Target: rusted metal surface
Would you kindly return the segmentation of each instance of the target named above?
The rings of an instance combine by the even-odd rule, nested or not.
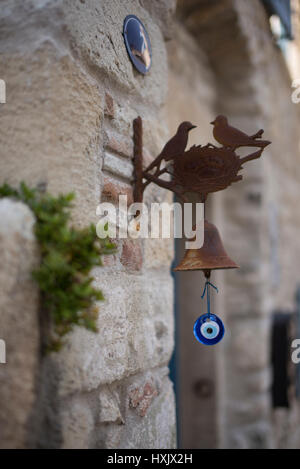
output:
[[[134,175],[135,179],[134,194],[134,202],[142,202],[143,198],[143,181],[142,183],[143,175],[143,143],[142,124],[142,120],[140,116],[133,120],[133,129],[134,151]]]
[[[215,225],[205,220],[204,223],[204,243],[201,249],[186,249],[184,257],[174,271],[202,270],[207,278],[209,278],[211,270],[224,269],[230,269],[239,267],[227,254],[223,245],[219,232]]]
[[[205,202],[208,194],[225,189],[229,185],[242,179],[242,175],[238,174],[245,162],[259,158],[265,147],[271,143],[266,140],[261,140],[263,129],[259,130],[256,134],[249,136],[243,132],[229,125],[226,116],[219,116],[212,122],[214,129],[213,133],[215,138],[222,146],[218,147],[210,143],[204,145],[193,146],[185,152],[189,131],[196,127],[188,121],[180,124],[176,133],[166,144],[161,152],[146,169],[142,171],[142,121],[139,116],[134,122],[134,136],[135,148],[134,152],[135,174],[135,201],[141,202],[143,193],[146,187],[152,182],[177,194],[182,201],[187,201],[185,194],[193,192],[199,194],[201,202]],[[237,156],[236,151],[239,147],[257,147],[257,150],[244,157]],[[163,175],[169,175],[169,180],[163,179]]]
[[[260,140],[264,131],[261,128],[256,134],[249,136],[243,132],[229,125],[228,120],[225,116],[219,114],[211,124],[214,126],[213,133],[215,139],[226,148],[233,150],[233,151],[238,148],[246,146],[249,147],[259,147],[263,149],[272,142],[268,141]]]
[[[189,131],[196,127],[191,122],[185,121],[180,124],[175,135],[166,143],[163,149],[156,159],[148,166],[146,170],[147,172],[155,168],[159,170],[160,165],[163,160],[168,161],[172,160],[176,160],[177,158],[181,157],[185,150],[188,141],[188,137]]]
[[[229,125],[228,120],[225,116],[220,115],[211,123],[214,127],[213,131],[214,139],[223,146],[218,147],[210,143],[204,145],[195,145],[186,151],[189,131],[196,127],[190,122],[186,121],[180,124],[176,133],[166,144],[161,152],[145,170],[143,170],[142,139],[142,121],[140,117],[134,120],[134,151],[135,181],[134,198],[136,202],[142,202],[144,189],[152,182],[159,186],[174,192],[183,202],[187,202],[186,193],[195,193],[200,194],[200,201],[205,202],[208,194],[222,190],[226,188],[233,183],[241,180],[243,176],[239,172],[243,167],[244,163],[259,158],[264,150],[271,142],[261,139],[263,133],[262,129],[250,136],[239,130]],[[239,268],[237,264],[229,257],[224,248],[217,227],[205,220],[204,225],[204,243],[202,249],[186,250],[184,258],[174,270],[178,271],[193,270],[202,270],[206,278],[210,277],[211,270]],[[254,147],[259,149],[243,157],[237,155],[236,150],[241,147]],[[169,175],[169,180],[161,178],[165,175]]]

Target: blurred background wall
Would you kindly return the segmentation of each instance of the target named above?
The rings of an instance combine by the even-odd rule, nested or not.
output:
[[[261,159],[248,164],[244,171],[244,180],[222,192],[210,196],[207,218],[218,226],[227,251],[241,269],[214,274],[213,279],[221,291],[215,297],[215,312],[221,314],[227,328],[226,337],[216,347],[206,347],[189,340],[193,322],[203,311],[204,303],[199,306],[199,297],[203,287],[203,276],[192,273],[176,273],[179,374],[178,385],[181,442],[184,447],[268,448],[273,447],[299,447],[299,405],[295,395],[295,367],[291,367],[291,354],[290,341],[280,352],[289,372],[290,386],[283,382],[281,392],[288,392],[287,407],[272,408],[273,367],[279,365],[272,363],[272,342],[275,312],[280,311],[288,316],[296,310],[295,296],[299,278],[299,217],[298,204],[300,195],[299,174],[299,106],[291,101],[291,84],[299,69],[298,30],[298,2],[293,2],[291,19],[294,25],[294,41],[274,37],[271,27],[276,17],[270,17],[262,1],[212,1],[189,0],[177,2],[177,16],[174,37],[168,48],[170,60],[168,115],[171,128],[175,128],[176,117],[191,118],[200,125],[192,134],[191,143],[213,141],[208,122],[217,114],[226,114],[233,124],[251,133],[262,127],[272,142]],[[181,243],[178,243],[178,252],[182,253]],[[279,2],[284,7],[290,2]]]
[[[76,201],[73,222],[80,226],[97,221],[96,208],[100,201],[117,201],[118,194],[127,194],[132,202],[132,120],[140,114],[144,122],[145,162],[149,162],[184,119],[199,126],[191,134],[189,144],[213,142],[211,119],[224,112],[232,124],[251,134],[264,127],[266,138],[273,142],[259,159],[245,165],[243,181],[208,198],[206,217],[218,227],[227,252],[240,266],[239,270],[215,273],[211,279],[220,289],[214,296],[214,310],[225,322],[226,336],[216,347],[201,346],[192,336],[193,323],[205,306],[200,300],[204,282],[202,273],[180,273],[175,276],[176,344],[175,361],[178,445],[185,448],[300,448],[299,407],[296,395],[296,371],[291,362],[290,339],[297,338],[295,315],[295,295],[299,281],[300,229],[299,113],[299,106],[291,101],[292,79],[299,77],[299,4],[293,0],[291,14],[294,39],[281,37],[281,32],[290,37],[289,24],[280,23],[269,2],[240,0],[131,0],[44,0],[19,2],[4,0],[0,10],[0,77],[7,82],[7,103],[1,106],[0,179],[16,186],[21,180],[54,193],[75,191]],[[29,274],[39,257],[32,229],[34,219],[26,207],[7,200],[0,202],[1,223],[0,248],[6,267],[1,271],[0,338],[7,342],[7,365],[0,365],[0,447],[101,448],[171,448],[176,446],[175,401],[168,366],[174,345],[173,282],[169,271],[174,255],[172,240],[118,241],[118,253],[112,258],[104,259],[104,267],[95,271],[95,284],[102,288],[107,300],[100,307],[98,335],[76,328],[61,353],[41,357],[38,294]],[[136,14],[144,23],[152,42],[153,66],[146,78],[138,74],[129,62],[122,36],[123,19],[129,14]],[[146,192],[146,202],[172,200],[166,191],[150,186]],[[290,382],[281,379],[274,402],[274,371],[285,367]],[[287,343],[275,343],[284,365],[274,355],[275,325],[281,339],[287,333]],[[183,242],[176,242],[176,261],[183,255]]]

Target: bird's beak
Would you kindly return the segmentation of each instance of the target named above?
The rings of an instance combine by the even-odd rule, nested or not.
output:
[[[191,130],[197,127],[198,126],[193,125],[190,127],[190,131]]]
[[[215,123],[215,121],[210,122],[211,125],[214,125]]]

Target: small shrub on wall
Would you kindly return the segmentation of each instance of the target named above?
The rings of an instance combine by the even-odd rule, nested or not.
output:
[[[41,295],[41,310],[49,315],[51,323],[51,332],[46,347],[48,351],[58,351],[63,344],[63,336],[73,329],[74,325],[81,326],[95,332],[97,331],[97,325],[98,309],[95,302],[104,299],[101,291],[92,285],[91,269],[96,266],[101,266],[101,255],[115,253],[115,245],[108,239],[99,239],[96,234],[96,227],[92,224],[82,230],[71,226],[70,222],[73,194],[60,195],[56,197],[28,187],[25,183],[21,183],[20,188],[15,189],[6,184],[0,186],[0,197],[11,197],[27,204],[36,216],[35,234],[40,246],[41,260],[39,267],[33,271],[33,276],[39,287]]]

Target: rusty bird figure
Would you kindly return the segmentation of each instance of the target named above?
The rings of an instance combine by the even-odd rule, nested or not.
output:
[[[213,134],[215,139],[221,144],[225,147],[235,151],[236,148],[244,146],[264,148],[272,142],[265,140],[256,140],[260,139],[263,133],[263,130],[259,130],[255,135],[249,136],[243,132],[229,125],[226,117],[221,115],[220,115],[210,124],[214,125]]]
[[[155,167],[159,169],[161,164],[162,160],[169,161],[174,159],[177,157],[181,156],[184,152],[188,141],[188,137],[189,131],[196,127],[196,126],[187,121],[183,121],[179,126],[176,133],[165,145],[163,149],[156,159],[148,166],[146,170],[147,172],[151,170]]]

